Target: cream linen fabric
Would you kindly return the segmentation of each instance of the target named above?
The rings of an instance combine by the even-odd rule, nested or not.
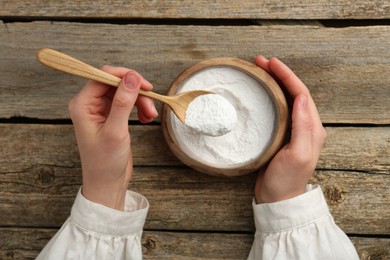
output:
[[[124,211],[118,211],[90,201],[83,197],[80,188],[71,211],[71,214],[62,227],[46,246],[38,256],[37,259],[51,259],[55,260],[70,259],[81,259],[85,260],[102,259],[112,260],[121,259],[142,259],[141,236],[149,205],[145,197],[137,193],[131,191],[127,191]]]
[[[274,203],[253,205],[256,230],[254,242],[248,259],[252,260],[265,259],[278,259],[282,260],[291,259],[311,259],[342,260],[359,259],[356,251],[350,240],[344,233],[335,223],[330,213],[320,186],[308,185],[306,193],[294,198]]]
[[[308,185],[307,192],[295,198],[279,202],[267,204],[253,205],[256,230],[255,239],[248,259],[253,260],[263,259],[267,260],[272,259],[327,259],[338,260],[359,259],[354,247],[346,235],[336,226],[330,213],[320,187]],[[71,215],[62,227],[41,252],[37,259],[142,259],[141,239],[143,227],[149,206],[147,200],[141,195],[134,192],[128,191],[126,197],[125,212],[119,211],[88,201],[79,191],[72,209]]]

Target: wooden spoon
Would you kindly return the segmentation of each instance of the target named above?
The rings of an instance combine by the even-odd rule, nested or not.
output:
[[[100,82],[117,88],[121,80],[121,79],[96,68],[70,56],[60,52],[47,48],[43,48],[37,52],[36,57],[41,63],[52,68],[75,75]],[[153,92],[140,89],[139,94],[162,102],[168,105],[176,115],[180,121],[184,123],[187,109],[192,100],[201,95],[208,94],[215,94],[214,92],[202,90],[190,91],[172,96],[165,96]]]

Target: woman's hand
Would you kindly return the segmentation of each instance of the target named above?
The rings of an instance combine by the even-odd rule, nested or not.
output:
[[[268,60],[262,56],[255,57],[255,63],[273,76],[284,87],[294,100],[292,114],[292,129],[290,142],[283,147],[276,155],[269,164],[265,172],[258,175],[255,188],[255,198],[257,203],[269,203],[287,199],[303,194],[306,190],[306,186],[314,171],[318,161],[321,149],[326,137],[326,132],[322,125],[317,109],[308,89],[300,79],[284,64],[276,58]]]
[[[138,96],[139,89],[152,90],[152,85],[136,72],[125,68],[105,66],[101,69],[123,79],[117,89],[94,81],[88,81],[84,87],[69,103],[69,113],[74,125],[76,137],[81,159],[83,178],[82,194],[89,200],[119,210],[123,210],[126,191],[132,175],[133,166],[128,125],[129,116],[135,104],[138,109],[138,117],[141,122],[151,122],[157,115],[157,111],[152,100],[142,96]]]

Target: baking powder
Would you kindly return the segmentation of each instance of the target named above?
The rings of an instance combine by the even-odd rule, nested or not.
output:
[[[272,137],[275,125],[275,109],[270,97],[267,92],[258,81],[245,73],[233,68],[227,67],[215,67],[202,70],[193,75],[188,79],[184,83],[178,91],[178,93],[199,89],[212,91],[226,98],[234,107],[237,113],[237,123],[232,131],[224,135],[216,137],[209,136],[202,134],[197,134],[191,129],[181,122],[171,113],[171,117],[172,125],[181,148],[188,154],[195,159],[211,166],[223,168],[252,161],[258,157],[262,153],[269,143]]]
[[[237,115],[234,106],[226,99],[220,95],[216,94],[205,94],[197,97],[190,103],[186,110],[185,123],[186,125],[194,130],[195,134],[199,133],[211,136],[221,136],[231,131],[235,127],[237,120]]]

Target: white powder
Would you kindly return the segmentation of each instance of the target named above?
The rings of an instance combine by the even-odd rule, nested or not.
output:
[[[273,134],[275,121],[275,111],[274,106],[267,92],[258,82],[248,75],[238,70],[227,67],[215,67],[200,71],[189,78],[181,87],[177,93],[193,90],[203,89],[212,91],[226,98],[234,107],[237,113],[238,119],[236,125],[232,131],[222,136],[214,137],[196,133],[186,125],[182,123],[171,112],[171,122],[180,146],[184,151],[192,157],[209,165],[222,168],[251,161],[258,157],[267,146]]]
[[[199,133],[212,136],[220,136],[232,131],[237,121],[237,115],[234,106],[226,99],[220,95],[216,94],[208,94],[199,96],[192,101],[189,105],[186,111],[185,124],[196,132]]]

